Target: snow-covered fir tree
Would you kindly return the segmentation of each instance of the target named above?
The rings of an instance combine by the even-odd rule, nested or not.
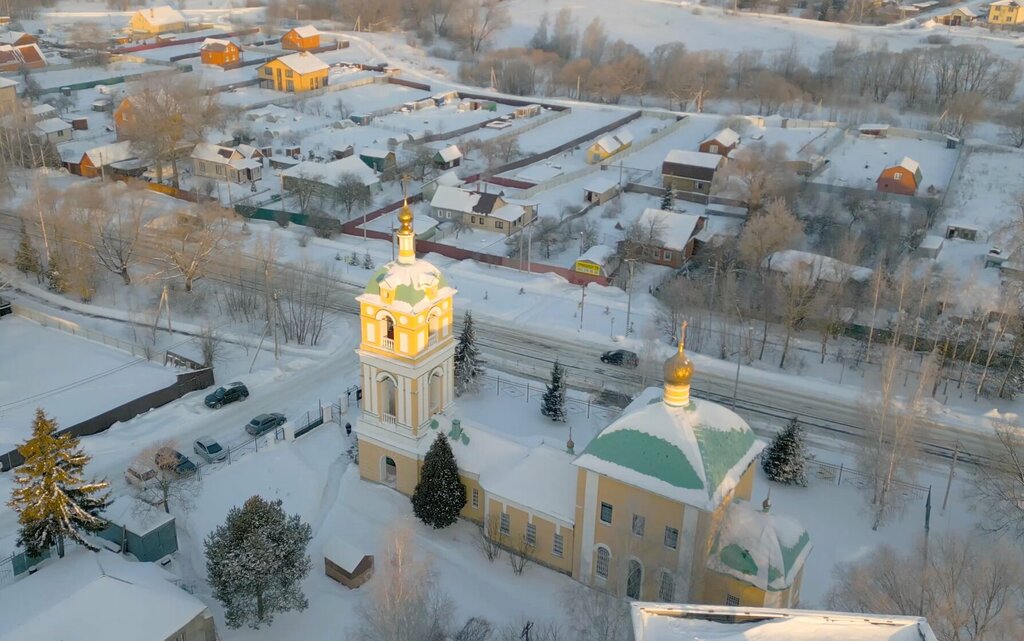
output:
[[[33,245],[24,222],[22,222],[21,227],[19,244],[15,259],[15,265],[17,269],[26,275],[30,273],[37,274],[41,271],[41,266],[39,253]]]
[[[563,422],[566,420],[565,405],[565,371],[556,358],[551,373],[551,379],[543,396],[541,412],[545,416],[550,418],[555,421]]]
[[[454,351],[454,386],[456,395],[460,396],[465,392],[475,390],[484,371],[479,356],[479,351],[475,343],[475,332],[471,312],[465,312],[463,328]]]
[[[208,580],[213,590],[213,596],[224,606],[227,625],[234,629],[246,624],[255,629],[262,624],[271,624],[275,613],[306,609],[308,602],[300,586],[311,569],[311,559],[306,553],[312,534],[310,526],[302,522],[298,515],[285,515],[281,500],[269,501],[254,495],[240,507],[234,507],[229,511],[225,523],[218,526],[205,540]]]
[[[666,191],[662,198],[661,205],[661,209],[667,211],[671,211],[673,207],[674,203],[674,199],[672,190],[666,190]]]
[[[806,454],[803,436],[803,427],[795,416],[790,421],[784,430],[777,435],[762,456],[762,468],[769,479],[780,483],[792,485],[806,485]]]
[[[15,486],[9,505],[18,515],[20,528],[18,542],[30,556],[40,556],[55,545],[59,556],[64,556],[64,540],[72,540],[93,550],[97,549],[83,538],[83,534],[99,532],[107,527],[106,521],[99,516],[108,504],[107,481],[85,481],[84,468],[91,459],[79,448],[77,439],[69,434],[58,434],[56,422],[48,417],[42,409],[37,409],[31,437],[17,449],[26,460],[14,473]]]
[[[453,524],[466,503],[466,488],[459,478],[457,464],[447,436],[439,432],[424,458],[419,480],[411,497],[414,513],[422,522],[436,529],[441,529]]]

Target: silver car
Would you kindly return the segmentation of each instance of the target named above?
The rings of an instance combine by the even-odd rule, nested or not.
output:
[[[208,462],[212,463],[226,459],[229,452],[224,448],[214,439],[208,436],[205,436],[198,439],[194,442],[194,450],[196,454]]]

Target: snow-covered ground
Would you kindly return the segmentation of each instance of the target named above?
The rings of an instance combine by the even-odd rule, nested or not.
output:
[[[896,137],[880,138],[861,137],[854,134],[847,134],[840,145],[828,154],[829,165],[811,180],[817,182],[874,191],[876,180],[883,169],[898,164],[905,156],[920,163],[922,182],[917,195],[926,196],[929,188],[934,187],[939,194],[946,189],[952,176],[959,150],[946,148],[945,143],[919,138]]]
[[[28,438],[36,409],[41,408],[63,428],[97,415],[143,395],[171,385],[176,379],[174,370],[112,347],[53,328],[44,327],[32,321],[13,315],[4,318],[0,334],[0,350],[8,366],[5,375],[0,378],[0,453],[6,453]]]

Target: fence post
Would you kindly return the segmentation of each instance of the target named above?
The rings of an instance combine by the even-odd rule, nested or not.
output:
[[[844,467],[843,463],[841,463],[839,469],[838,480],[837,485],[841,485],[841,483],[843,472]]]
[[[589,420],[590,416],[591,404],[591,401],[588,397],[587,406],[587,417]]]
[[[496,396],[501,394],[500,393],[500,376],[496,376]]]
[[[526,402],[529,403],[530,399],[530,387],[529,382],[528,380],[526,387],[527,393],[526,398]]]

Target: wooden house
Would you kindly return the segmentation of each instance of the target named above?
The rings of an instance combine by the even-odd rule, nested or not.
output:
[[[671,150],[662,164],[663,186],[673,192],[677,198],[706,204],[709,196],[716,173],[727,161],[722,155],[682,150]]]
[[[727,157],[740,143],[740,136],[733,130],[727,127],[716,132],[699,143],[698,150],[703,153],[716,154]]]
[[[536,203],[509,202],[499,194],[472,191],[448,185],[439,185],[434,192],[430,204],[432,216],[440,221],[449,220],[459,220],[465,225],[490,231],[495,231],[510,235],[519,231],[536,217]]]
[[[612,199],[619,191],[619,185],[617,180],[609,177],[598,177],[587,184],[584,188],[584,198],[585,202],[600,205]]]
[[[444,170],[452,169],[460,165],[464,155],[456,145],[451,145],[440,150],[434,155],[433,160],[434,165]]]
[[[261,179],[263,154],[257,149],[249,145],[240,145],[234,148],[220,146],[207,143],[200,143],[195,146],[190,156],[193,163],[193,172],[195,176],[227,181],[237,183],[250,183]]]
[[[884,168],[876,181],[876,190],[879,192],[913,196],[922,183],[922,175],[919,163],[908,157],[904,157],[898,164]]]
[[[321,34],[314,26],[310,25],[296,27],[291,29],[282,36],[281,43],[282,48],[290,50],[301,51],[308,51],[316,49],[321,46]]]
[[[992,28],[1010,27],[1024,22],[1024,0],[998,0],[988,5],[988,23]]]
[[[948,13],[935,18],[935,20],[941,24],[948,26],[959,26],[971,24],[978,18],[978,14],[968,7],[957,7]]]
[[[369,167],[374,170],[380,172],[397,167],[397,161],[395,151],[376,149],[365,149],[358,154],[360,159]]]
[[[603,137],[589,147],[586,153],[585,161],[589,164],[595,164],[606,160],[612,156],[623,151],[631,146],[634,139],[632,134],[628,131],[624,130],[616,134]]]
[[[373,573],[374,565],[374,556],[365,553],[336,536],[328,540],[323,549],[325,568],[325,574],[334,580],[351,589],[356,589],[370,579]]]
[[[33,132],[38,139],[47,141],[55,144],[68,141],[72,136],[72,125],[59,118],[48,118],[35,123],[33,127]]]
[[[540,105],[536,104],[525,105],[516,107],[514,111],[514,116],[516,119],[531,118],[540,115],[542,109]]]
[[[224,67],[236,65],[241,59],[240,54],[241,50],[236,44],[228,40],[207,38],[200,48],[201,63]]]
[[[47,62],[38,45],[34,43],[19,45],[0,45],[0,72],[10,72],[19,71],[24,68],[35,69],[47,66]]]
[[[314,55],[306,51],[302,51],[267,62],[259,68],[260,87],[293,93],[298,93],[327,87],[328,81],[329,66]]]
[[[7,113],[13,110],[17,104],[17,90],[18,82],[12,79],[4,78],[0,78],[0,114]]]
[[[71,173],[87,177],[94,177],[102,175],[106,167],[114,163],[136,157],[131,150],[129,141],[125,141],[99,146],[88,149],[80,154],[70,148],[67,155],[63,148],[70,145],[62,145],[60,150],[62,163]]]
[[[4,44],[13,46],[17,46],[38,43],[38,39],[33,35],[25,32],[17,31],[8,31],[0,34],[0,44]]]
[[[129,26],[132,32],[153,35],[184,30],[186,25],[185,18],[181,13],[167,5],[137,10],[130,19]]]
[[[643,229],[657,229],[659,241],[657,245],[643,247],[643,260],[648,263],[678,268],[692,255],[696,247],[696,236],[704,227],[707,220],[705,216],[677,213],[647,207],[637,221]]]

